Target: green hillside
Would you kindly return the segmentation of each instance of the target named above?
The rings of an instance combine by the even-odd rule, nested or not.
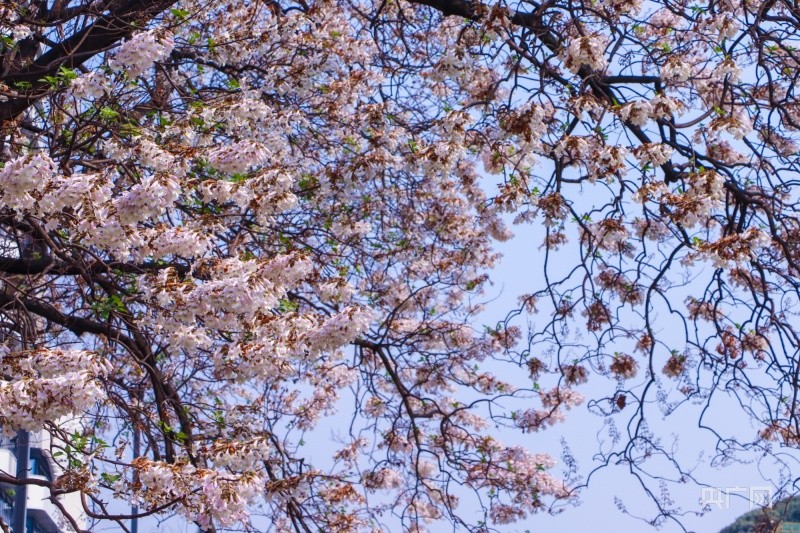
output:
[[[772,509],[756,509],[740,516],[735,522],[721,530],[720,533],[772,533],[776,532],[778,527],[781,522],[800,522],[800,498],[790,498],[776,503]]]

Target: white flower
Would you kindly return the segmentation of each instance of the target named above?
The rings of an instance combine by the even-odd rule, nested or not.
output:
[[[188,258],[199,257],[203,255],[208,248],[210,244],[209,238],[194,230],[178,227],[158,228],[154,230],[154,237],[150,242],[151,254],[155,259],[159,259],[165,256],[171,255]]]
[[[353,295],[354,291],[352,286],[343,282],[327,282],[329,283],[324,283],[319,286],[320,295],[320,299],[325,302],[335,303],[338,302],[346,301]]]
[[[721,14],[713,17],[709,22],[709,27],[717,31],[721,39],[729,39],[735,37],[740,28],[738,20],[730,14]]]
[[[367,329],[374,316],[371,310],[360,307],[348,307],[343,311],[327,319],[322,326],[308,335],[307,342],[311,353],[329,352],[352,341]]]
[[[661,77],[664,82],[670,84],[674,84],[687,81],[692,76],[692,68],[690,64],[684,61],[678,56],[671,56],[661,68]]]
[[[57,165],[48,155],[41,153],[36,153],[30,156],[23,156],[7,162],[0,172],[0,198],[3,204],[15,210],[32,210],[36,201],[32,194],[39,190],[43,183],[57,176]]]
[[[642,126],[646,125],[653,113],[653,108],[649,101],[637,101],[636,102],[632,102],[620,108],[619,115],[622,120],[636,126]]]
[[[727,115],[723,115],[712,120],[708,127],[708,131],[714,138],[718,137],[719,133],[725,132],[731,135],[737,140],[741,140],[752,131],[753,127],[752,123],[748,115],[742,110],[738,109],[734,113]]]
[[[179,190],[179,184],[176,179],[162,175],[158,177],[150,177],[133,186],[116,199],[113,203],[118,219],[122,224],[129,225],[156,217],[171,206],[178,196]]]
[[[650,164],[653,166],[659,166],[667,162],[673,153],[673,149],[665,144],[652,143],[648,143],[642,145],[633,151],[635,156],[642,164]]]
[[[159,36],[153,31],[135,33],[130,39],[124,42],[109,64],[116,70],[124,71],[131,77],[139,76],[151,67],[157,61],[166,59],[172,51],[174,44],[171,36]]]
[[[48,421],[54,421],[68,415],[81,413],[106,396],[98,381],[111,369],[108,362],[94,352],[58,349],[40,349],[32,352],[13,353],[4,355],[0,367],[4,379],[0,379],[0,403],[3,407],[0,417],[0,425],[6,430],[13,429],[38,430]]]
[[[586,66],[595,71],[601,71],[605,69],[607,64],[604,53],[607,42],[605,37],[596,34],[573,39],[569,44],[565,52],[565,65],[573,72],[577,72],[581,67]]]
[[[403,485],[403,479],[400,473],[393,469],[389,468],[383,468],[379,470],[365,473],[361,478],[365,488],[373,490],[397,488]]]
[[[212,150],[208,155],[208,160],[212,167],[226,174],[242,174],[252,167],[259,166],[267,162],[269,158],[269,154],[265,147],[258,143],[250,141],[243,141],[230,145],[226,145],[220,146]]]
[[[76,98],[86,100],[100,98],[108,89],[108,83],[106,77],[96,71],[93,71],[82,75],[72,81],[70,85],[70,90]]]
[[[29,37],[32,35],[32,31],[28,26],[20,25],[15,25],[11,30],[11,36],[14,41],[20,41]]]
[[[743,70],[730,57],[726,57],[726,59],[719,63],[711,75],[717,80],[721,81],[727,79],[728,82],[735,83],[739,81]]]
[[[667,96],[662,93],[658,93],[650,102],[652,109],[651,116],[656,119],[661,118],[668,118],[675,115],[680,115],[684,110],[685,106],[680,100]]]

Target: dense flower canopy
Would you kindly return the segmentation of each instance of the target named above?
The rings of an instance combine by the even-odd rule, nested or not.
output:
[[[0,7],[0,330],[0,424],[4,431],[45,430],[54,435],[52,457],[62,475],[49,485],[52,495],[80,492],[87,517],[64,516],[74,526],[111,522],[126,528],[133,503],[138,516],[179,514],[208,532],[220,528],[286,531],[422,530],[448,522],[472,531],[494,530],[575,494],[573,480],[563,478],[531,434],[561,421],[592,392],[589,408],[626,426],[604,460],[622,461],[645,473],[649,456],[673,457],[646,423],[690,401],[711,407],[717,395],[734,398],[754,423],[740,441],[719,435],[718,452],[800,446],[797,315],[800,233],[797,215],[799,10],[789,1],[470,2],[463,0],[174,1],[170,0],[20,0]],[[539,249],[544,265],[505,322],[485,328],[479,319],[499,241],[512,237],[507,225],[530,226],[538,241],[518,244]],[[337,419],[337,439],[319,426],[326,416]],[[0,472],[0,482],[19,483],[12,472]],[[674,511],[661,501],[662,519]]]

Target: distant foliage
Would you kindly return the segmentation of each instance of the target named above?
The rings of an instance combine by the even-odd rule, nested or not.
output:
[[[779,526],[782,522],[791,522],[800,523],[800,502],[793,498],[780,501],[774,504],[771,509],[756,509],[741,516],[732,524],[719,531],[719,533],[770,533],[776,531]]]

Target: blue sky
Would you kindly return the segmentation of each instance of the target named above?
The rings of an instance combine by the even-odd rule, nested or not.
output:
[[[659,417],[657,409],[650,410],[654,417],[649,420],[655,432],[666,440],[672,438],[685,467],[693,467],[697,478],[708,485],[732,496],[721,509],[716,506],[702,516],[686,515],[682,521],[687,530],[701,533],[718,531],[751,508],[744,489],[768,486],[761,474],[775,475],[775,467],[765,460],[758,461],[760,452],[741,457],[749,463],[720,466],[712,463],[712,454],[716,441],[708,432],[696,428],[701,406],[684,405],[665,421]],[[653,518],[657,513],[652,501],[648,500],[636,478],[630,474],[625,466],[608,466],[593,474],[588,487],[580,492],[580,505],[567,507],[559,515],[538,514],[508,530],[537,532],[566,531],[676,532],[684,530],[675,523],[667,522],[658,529],[621,511],[616,504],[617,497],[632,515],[647,519]],[[492,275],[495,285],[489,295],[499,295],[487,306],[486,319],[499,320],[515,303],[518,295],[540,288],[542,282],[540,245],[542,241],[541,226],[514,226],[515,237],[498,246],[504,257]],[[585,404],[569,412],[565,422],[537,433],[522,435],[502,435],[504,440],[512,439],[535,452],[547,452],[560,458],[562,437],[578,462],[579,473],[585,475],[599,465],[592,459],[602,441],[608,441],[605,419],[589,412]],[[751,425],[738,405],[726,405],[723,398],[716,406],[718,412],[711,412],[706,416],[713,416],[719,430],[735,434],[751,435],[757,428]],[[699,511],[703,489],[692,483],[670,483],[670,497],[686,511]],[[589,381],[577,389],[588,398],[607,395],[608,380],[592,380],[591,375]],[[658,465],[653,465],[654,472],[659,473]],[[620,425],[626,419],[617,419]]]

